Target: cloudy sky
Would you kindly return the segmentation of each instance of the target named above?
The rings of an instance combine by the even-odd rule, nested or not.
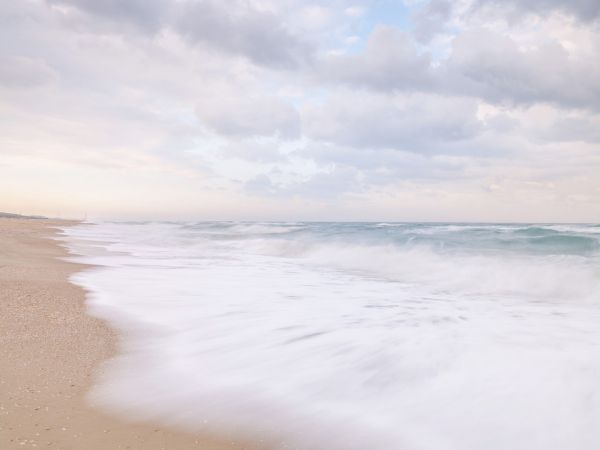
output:
[[[77,217],[139,219],[355,220],[600,221],[600,0],[330,0],[313,2],[293,0],[0,0],[0,210]]]

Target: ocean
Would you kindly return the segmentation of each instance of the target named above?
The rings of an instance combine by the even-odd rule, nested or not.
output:
[[[256,439],[265,437],[286,449],[375,450],[594,450],[600,449],[600,225],[530,224],[229,222],[154,222],[120,223],[103,222],[64,227],[64,238],[75,260],[97,266],[74,275],[72,281],[89,291],[89,313],[107,320],[124,335],[119,355],[107,363],[89,398],[96,406],[129,418],[150,419],[197,431],[230,432]]]

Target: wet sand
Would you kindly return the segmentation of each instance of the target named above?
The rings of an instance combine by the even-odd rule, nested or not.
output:
[[[86,314],[84,290],[70,283],[68,277],[85,266],[59,260],[68,254],[58,242],[49,238],[58,233],[53,226],[66,224],[59,221],[0,218],[0,450],[29,448],[93,450],[134,449],[152,450],[156,449],[259,450],[267,447],[242,443],[229,436],[198,436],[152,424],[129,423],[112,417],[92,408],[85,400],[85,396],[102,362],[117,352],[118,335],[103,322]]]

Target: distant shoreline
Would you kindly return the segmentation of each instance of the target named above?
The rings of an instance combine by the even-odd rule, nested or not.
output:
[[[39,215],[24,215],[12,213],[0,212],[0,218],[19,219],[48,219],[47,217]]]

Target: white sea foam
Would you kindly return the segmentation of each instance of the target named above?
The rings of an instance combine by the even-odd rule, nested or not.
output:
[[[106,224],[76,226],[64,230],[83,260],[102,267],[75,274],[74,281],[90,290],[90,312],[114,322],[126,335],[121,355],[112,361],[90,398],[95,404],[128,417],[150,418],[197,430],[239,430],[243,435],[276,437],[284,448],[358,450],[597,450],[600,446],[600,267],[593,240],[537,240],[538,231],[519,226],[440,225],[282,224]],[[99,253],[81,246],[88,241],[103,242],[107,252]],[[575,238],[593,236],[584,225]]]

